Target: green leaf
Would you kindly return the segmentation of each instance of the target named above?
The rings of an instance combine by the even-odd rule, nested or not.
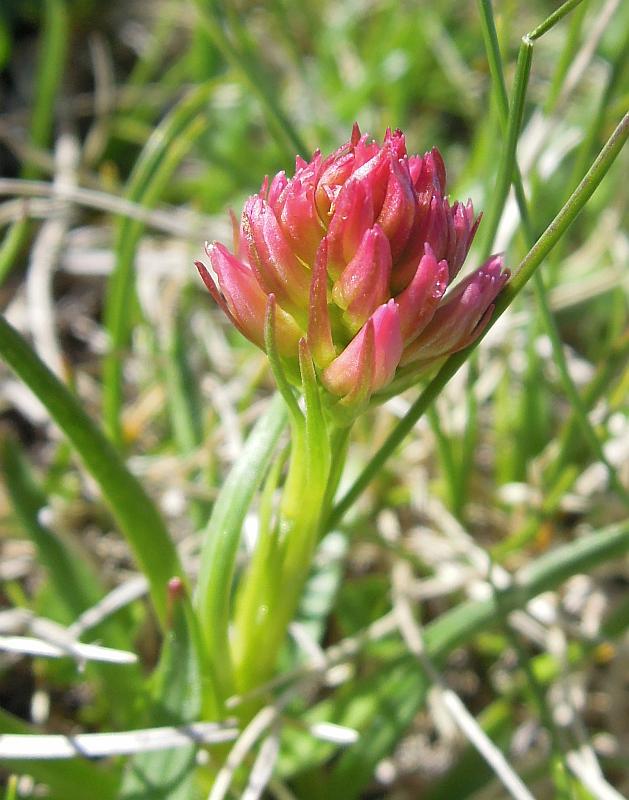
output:
[[[338,531],[333,531],[323,538],[317,549],[309,576],[304,587],[296,617],[297,621],[305,627],[314,641],[321,641],[324,634],[328,616],[333,608],[337,593],[343,577],[345,557],[348,549],[348,543],[346,537]]]
[[[400,661],[396,664],[387,664],[386,669],[380,668],[347,684],[333,696],[323,701],[303,716],[308,724],[321,721],[331,722],[357,729],[360,733],[360,740],[342,753],[325,782],[318,771],[316,779],[310,769],[302,773],[305,764],[313,768],[334,753],[337,747],[329,743],[322,742],[297,730],[287,730],[279,764],[280,774],[290,775],[299,770],[296,785],[303,800],[333,797],[349,798],[358,796],[361,789],[371,778],[375,764],[388,753],[408,727],[418,707],[422,704],[428,683],[417,664]]]
[[[335,763],[321,794],[303,793],[304,800],[321,797],[357,797],[364,786],[370,781],[376,764],[390,753],[423,702],[427,682],[415,657],[409,654],[404,643],[391,640],[392,655],[377,673],[366,678],[362,675],[360,685],[347,684],[335,695],[323,701],[304,714],[308,722],[325,720],[356,728],[362,736]],[[429,658],[440,665],[454,649],[467,643],[478,633],[485,631],[511,611],[525,606],[528,601],[542,592],[552,590],[574,574],[588,572],[601,563],[629,552],[629,522],[592,533],[544,555],[517,573],[511,586],[486,600],[461,603],[426,626],[424,641]],[[292,731],[287,738],[280,765],[283,774],[289,775],[306,765],[314,766],[329,757],[333,751],[332,747]],[[303,785],[308,787],[311,781],[305,780]]]
[[[215,84],[209,82],[190,91],[153,131],[134,167],[126,188],[125,197],[148,208],[156,204],[170,180],[174,170],[209,123],[207,115],[202,116],[198,113],[207,103],[209,96],[215,89]],[[105,308],[105,324],[111,340],[111,349],[104,362],[103,385],[104,414],[108,430],[116,442],[121,443],[120,411],[122,404],[122,351],[126,347],[131,327],[132,311],[135,295],[133,281],[135,255],[144,227],[144,223],[121,216],[118,223],[115,248],[116,264],[109,280]]]
[[[453,797],[463,800],[481,789],[495,777],[495,773],[475,748],[468,745],[458,759],[454,767],[430,789],[426,792],[424,800],[449,800]],[[507,748],[513,729],[514,710],[509,702],[502,700],[496,700],[480,716],[478,720],[484,731],[497,746]]]
[[[34,81],[35,93],[31,115],[30,144],[36,148],[47,148],[54,119],[58,90],[63,77],[68,48],[69,32],[70,28],[65,0],[45,0],[41,41],[36,74]],[[28,220],[24,219],[14,222],[0,245],[0,283],[3,283],[16,258],[28,239],[31,226]],[[28,179],[37,177],[40,171],[36,166],[27,160],[21,172],[21,177]]]
[[[102,432],[86,413],[81,402],[46,366],[23,338],[4,318],[0,315],[0,355],[42,402],[51,416],[72,443],[92,476],[97,482],[150,585],[150,593],[158,617],[163,624],[166,617],[167,584],[171,577],[184,574],[173,543],[170,538],[162,518],[153,502],[137,479],[126,467],[118,453]]]
[[[4,472],[7,488],[17,515],[37,549],[40,562],[47,570],[52,585],[65,611],[65,622],[70,623],[85,610],[96,603],[104,593],[98,578],[80,557],[78,553],[74,553],[55,533],[40,523],[38,514],[47,503],[45,494],[34,481],[18,444],[8,437],[0,443],[0,466]]]
[[[287,408],[279,393],[274,398],[266,411],[253,428],[242,452],[222,487],[203,538],[199,576],[195,599],[195,605],[220,698],[226,699],[232,691],[232,680],[229,653],[228,632],[233,576],[243,523],[254,494],[261,483],[268,468],[279,438],[287,423]]]
[[[194,628],[188,599],[172,595],[172,621],[163,643],[161,657],[152,679],[150,724],[154,726],[169,725],[180,725],[197,721],[201,713],[201,692],[202,680],[199,668],[199,656],[195,639],[191,632]],[[195,797],[194,778],[197,746],[190,746],[155,752],[138,754],[128,762],[118,800],[191,800]]]
[[[370,779],[377,763],[388,753],[408,728],[417,710],[423,703],[428,683],[418,664],[401,664],[395,667],[380,671],[376,676],[370,692],[373,705],[368,723],[360,728],[360,738],[357,744],[349,747],[340,757],[330,774],[329,780],[326,784],[326,797],[358,798],[366,781]],[[352,726],[350,714],[347,722],[340,722]]]

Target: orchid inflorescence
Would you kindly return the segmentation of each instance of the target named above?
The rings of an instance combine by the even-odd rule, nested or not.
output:
[[[403,132],[387,130],[381,146],[354,126],[351,139],[325,159],[317,149],[309,163],[298,156],[292,179],[282,171],[246,201],[239,225],[234,217],[233,253],[218,241],[205,246],[219,286],[202,262],[196,264],[206,285],[233,324],[258,347],[269,350],[264,327],[270,301],[273,305],[273,342],[288,375],[297,375],[299,341],[305,338],[330,407],[356,414],[379,392],[395,387],[394,379],[419,377],[442,358],[469,345],[481,333],[492,312],[494,300],[508,278],[501,256],[493,256],[446,294],[463,265],[478,226],[471,201],[450,203],[446,195],[446,174],[443,160],[436,147],[422,156],[408,155]]]

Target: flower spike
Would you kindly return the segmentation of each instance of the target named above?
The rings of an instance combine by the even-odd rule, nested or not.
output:
[[[234,225],[234,253],[215,243],[208,250],[216,280],[203,265],[197,265],[204,283],[222,310],[246,337],[267,351],[284,395],[289,381],[304,388],[305,375],[298,370],[307,349],[316,366],[318,381],[328,395],[326,406],[339,420],[360,412],[375,394],[383,396],[401,368],[393,387],[401,386],[408,374],[423,375],[435,361],[466,346],[479,335],[509,274],[497,255],[453,289],[452,284],[461,269],[481,220],[470,202],[450,202],[446,194],[446,169],[439,151],[434,147],[423,155],[408,155],[403,132],[389,129],[379,144],[354,124],[350,139],[326,158],[317,150],[309,161],[297,156],[293,178],[280,171],[246,202],[239,227]]]

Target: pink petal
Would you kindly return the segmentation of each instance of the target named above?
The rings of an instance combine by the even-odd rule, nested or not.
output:
[[[354,180],[362,182],[370,195],[373,203],[374,214],[379,214],[382,208],[386,194],[390,172],[391,172],[390,161],[390,151],[383,148],[372,158],[355,171],[352,176]]]
[[[343,318],[353,332],[357,331],[366,321],[380,304],[385,302],[389,296],[389,285],[392,263],[389,242],[380,226],[376,225],[371,229],[366,231],[356,253],[334,285],[332,292],[332,296],[336,304],[345,311]]]
[[[446,257],[450,271],[450,282],[458,274],[464,262],[473,240],[481,217],[475,218],[472,202],[468,200],[466,204],[459,202],[455,202],[450,211],[450,234]]]
[[[441,154],[435,146],[430,152],[425,153],[421,159],[414,161],[411,167],[411,173],[413,180],[414,187],[418,194],[422,194],[426,193],[430,195],[435,193],[443,197],[446,191],[446,172],[444,163]]]
[[[276,174],[271,182],[268,193],[268,203],[276,214],[277,215],[282,208],[278,205],[278,201],[288,182],[284,169]]]
[[[317,249],[325,231],[316,209],[314,199],[314,186],[310,183],[303,183],[299,178],[293,178],[288,183],[282,196],[283,205],[279,218],[282,228],[293,250],[305,264],[312,266]]]
[[[419,262],[413,279],[404,290],[396,299],[399,308],[401,331],[406,346],[417,337],[431,320],[448,284],[448,265],[445,260],[437,261],[430,246],[425,244],[425,253]]]
[[[389,239],[393,259],[397,258],[403,250],[407,242],[414,222],[416,202],[415,193],[412,186],[407,161],[399,160],[392,156],[390,160],[390,172],[384,201],[377,221]]]
[[[327,226],[329,217],[333,210],[331,207],[341,187],[350,176],[354,168],[354,154],[349,149],[349,142],[323,162],[318,178],[315,196],[316,207],[323,224]]]
[[[299,261],[289,244],[271,208],[266,201],[256,196],[248,198],[243,213],[242,228],[247,244],[250,264],[263,291],[267,294],[275,294],[279,303],[297,316],[304,316],[308,303],[310,277],[309,272]]]
[[[446,231],[445,216],[443,212],[441,199],[432,195],[418,195],[413,225],[404,250],[396,262],[392,274],[392,289],[394,294],[403,290],[411,281],[416,271],[418,263],[424,254],[426,242],[430,245],[433,252],[432,244],[436,237],[432,232],[439,220]],[[438,260],[444,256],[435,255]]]
[[[366,231],[373,226],[374,220],[373,203],[367,186],[359,181],[350,178],[342,188],[336,201],[333,215],[328,228],[328,268],[330,276],[333,280],[337,279],[344,268],[354,256]]]
[[[242,333],[256,345],[264,350],[264,320],[266,311],[267,297],[260,287],[251,269],[239,261],[221,243],[213,243],[206,248],[214,271],[217,276],[222,296],[220,300],[207,281],[212,279],[207,272],[200,271],[204,281],[213,295]],[[279,307],[276,319],[276,330],[278,349],[282,355],[294,355],[301,332],[292,318]]]
[[[336,357],[336,351],[333,343],[328,308],[327,273],[326,269],[328,244],[327,238],[323,238],[317,253],[311,282],[307,340],[315,362],[320,369],[325,367]]]
[[[502,270],[503,262],[501,256],[492,256],[485,264],[463,281],[448,295],[435,313],[430,323],[413,343],[405,349],[401,361],[403,365],[415,362],[428,362],[457,351],[471,343],[480,333],[479,324],[483,321],[488,310],[508,279],[510,271]]]
[[[388,148],[397,160],[404,158],[407,154],[405,138],[404,134],[399,128],[392,132],[390,128],[387,128],[383,142],[383,148]]]
[[[403,348],[398,309],[394,300],[390,300],[385,304],[381,305],[374,313],[370,319],[343,351],[322,373],[323,383],[330,392],[342,398],[360,385],[365,376],[361,371],[361,351],[368,324],[373,324],[375,349],[372,387],[372,391],[377,391],[392,380],[399,362]]]

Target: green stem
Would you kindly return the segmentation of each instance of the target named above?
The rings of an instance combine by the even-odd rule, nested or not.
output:
[[[568,367],[557,327],[552,315],[549,305],[543,279],[541,273],[535,273],[533,284],[537,303],[546,332],[551,341],[555,363],[559,372],[562,386],[570,402],[578,424],[593,454],[606,468],[610,484],[623,503],[629,508],[629,494],[619,479],[614,467],[608,460],[598,437],[588,419],[586,407],[569,373]]]
[[[493,557],[501,562],[509,553],[517,551],[530,542],[538,533],[543,522],[554,514],[559,506],[561,499],[573,484],[580,472],[574,462],[575,448],[581,440],[578,434],[581,428],[575,408],[558,436],[559,451],[553,463],[544,471],[543,478],[545,488],[545,496],[542,507],[534,511],[523,527],[496,545],[492,552]],[[584,392],[582,402],[586,410],[590,409],[610,387],[620,366],[624,365],[629,354],[629,336],[625,336],[619,342],[614,344],[606,360]]]
[[[236,622],[234,629],[234,656],[237,690],[247,692],[271,677],[290,622],[296,610],[318,541],[323,508],[327,493],[332,460],[330,435],[323,413],[319,388],[308,348],[302,339],[299,356],[306,414],[293,415],[290,464],[276,525],[270,527],[268,537],[262,531],[253,556],[250,568],[242,583],[238,598]],[[273,325],[265,325],[265,341],[273,363],[276,358],[272,333]],[[276,378],[282,379],[282,372],[275,363]],[[272,318],[267,314],[268,321],[272,324]]]
[[[524,608],[529,601],[543,592],[553,590],[573,575],[581,573],[588,574],[599,564],[624,555],[629,549],[629,520],[625,522],[590,534],[549,552],[517,572],[510,587],[499,591],[500,599],[493,597],[483,601],[468,601],[440,616],[438,620],[426,626],[426,644],[432,657],[443,658],[455,648],[461,646],[505,613]]]
[[[282,504],[289,515],[280,513],[280,518],[267,540],[257,543],[250,570],[245,577],[238,599],[236,621],[234,628],[234,659],[237,691],[243,694],[271,677],[290,622],[294,614],[309,569],[313,546],[319,530],[321,498],[313,485],[306,498],[304,491],[304,440],[292,437],[291,462]],[[297,473],[298,479],[291,479],[291,473]]]
[[[506,134],[507,140],[501,156],[496,183],[492,196],[492,203],[482,226],[483,236],[480,247],[481,261],[485,261],[492,249],[495,237],[503,212],[516,167],[516,149],[520,131],[529,76],[531,67],[533,47],[532,42],[525,36],[521,42],[514,81],[514,99],[511,111],[508,115],[508,122]],[[501,92],[498,98],[500,115],[506,119],[504,104],[504,98]]]
[[[541,23],[528,33],[528,39],[533,41],[539,38],[547,32],[584,0],[567,0]]]
[[[350,425],[341,427],[334,427],[331,432],[330,437],[331,464],[330,469],[330,474],[322,508],[322,518],[323,520],[331,508],[341,480],[346,459],[352,427]]]
[[[497,299],[494,313],[484,333],[468,348],[450,356],[404,417],[396,426],[353,484],[332,511],[326,523],[329,527],[335,525],[380,470],[385,461],[389,458],[443,388],[523,288],[595,191],[621,150],[629,135],[629,113],[621,121],[572,195],[521,262],[510,281]]]
[[[470,478],[473,468],[478,439],[477,400],[474,389],[478,373],[478,359],[473,355],[470,360],[468,366],[469,371],[467,384],[466,423],[461,445],[461,456],[457,479],[456,504],[453,509],[459,518],[463,517],[464,508],[469,494]]]

